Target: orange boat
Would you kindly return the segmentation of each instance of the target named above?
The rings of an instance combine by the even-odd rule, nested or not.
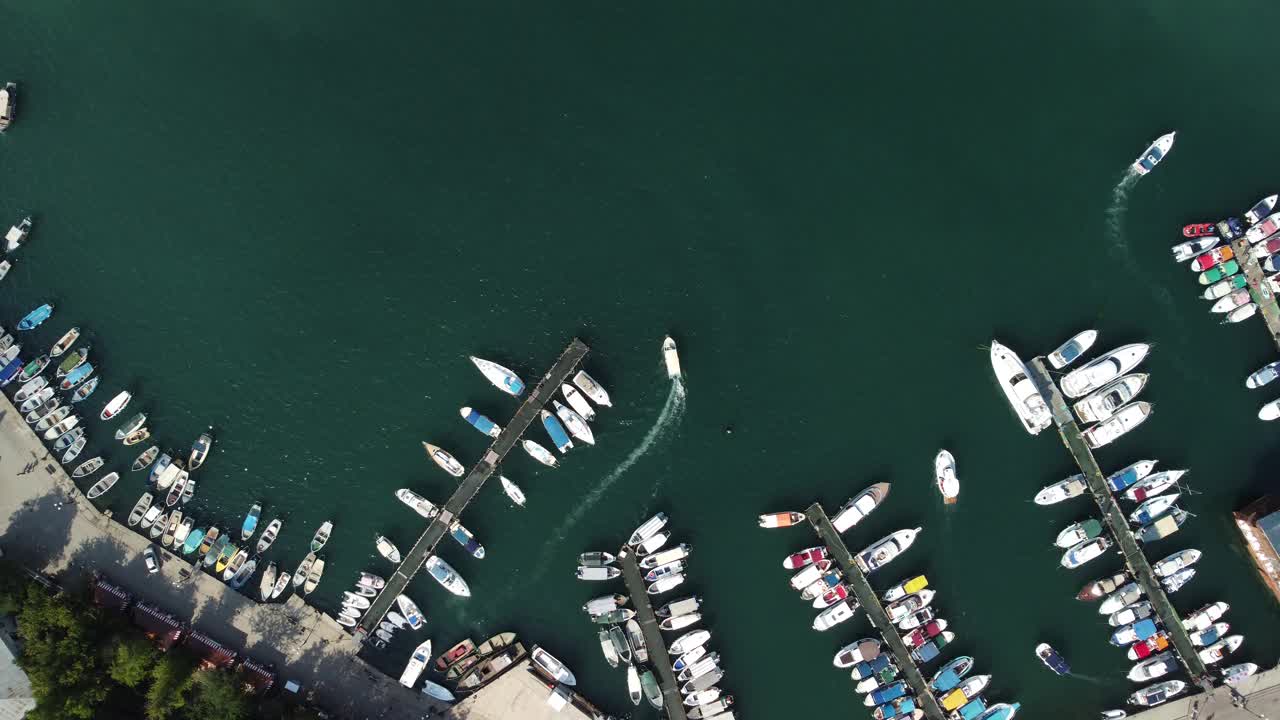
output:
[[[759,526],[765,528],[775,528],[788,527],[805,521],[805,514],[797,512],[777,512],[779,513],[764,514],[760,515],[758,522]]]

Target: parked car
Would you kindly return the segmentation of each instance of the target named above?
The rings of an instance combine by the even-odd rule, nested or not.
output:
[[[148,544],[143,553],[143,558],[149,573],[153,574],[159,572],[159,562],[154,550],[154,546]]]

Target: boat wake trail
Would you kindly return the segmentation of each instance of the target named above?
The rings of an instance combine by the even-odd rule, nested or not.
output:
[[[1083,680],[1101,685],[1108,683],[1105,679],[1098,677],[1072,672],[1067,676],[1074,678]]]
[[[655,443],[666,436],[672,428],[678,425],[685,412],[687,392],[681,378],[675,378],[667,399],[656,421],[637,447],[618,465],[601,479],[583,498],[581,502],[566,516],[549,541],[545,544],[534,573],[535,579],[542,574],[554,546],[566,538],[567,534],[600,500],[613,484],[645,455]]]
[[[1107,233],[1115,251],[1124,255],[1129,263],[1133,262],[1128,246],[1124,238],[1123,223],[1128,207],[1128,194],[1141,177],[1130,167],[1125,175],[1113,189],[1112,194],[1112,201],[1106,212]]]

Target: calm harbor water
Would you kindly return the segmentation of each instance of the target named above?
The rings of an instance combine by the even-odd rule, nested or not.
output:
[[[513,628],[570,663],[587,695],[615,713],[630,712],[623,675],[605,665],[579,604],[612,588],[572,580],[576,553],[616,547],[642,518],[664,509],[678,538],[695,546],[692,576],[744,718],[818,712],[858,699],[829,659],[839,645],[871,633],[863,618],[818,635],[779,564],[788,552],[813,543],[807,530],[762,532],[753,516],[822,500],[830,510],[873,481],[894,483],[888,502],[847,538],[856,549],[897,528],[923,526],[919,542],[874,580],[883,587],[913,572],[927,572],[962,652],[995,678],[988,697],[1021,701],[1030,717],[1092,717],[1130,692],[1123,653],[1108,646],[1106,622],[1072,596],[1084,582],[1119,566],[1114,556],[1072,573],[1058,567],[1055,532],[1094,509],[1087,499],[1046,509],[1030,504],[1036,489],[1075,470],[1055,435],[1025,436],[992,381],[985,345],[994,335],[1029,358],[1083,328],[1099,328],[1102,346],[1152,340],[1151,422],[1098,455],[1108,469],[1148,456],[1190,470],[1192,523],[1149,551],[1153,560],[1184,546],[1204,549],[1199,576],[1173,599],[1183,611],[1226,599],[1233,629],[1248,636],[1240,657],[1270,667],[1280,652],[1280,617],[1240,549],[1227,513],[1272,487],[1275,430],[1253,419],[1266,394],[1244,391],[1243,377],[1277,355],[1258,322],[1219,328],[1188,273],[1167,260],[1182,224],[1239,212],[1280,184],[1270,166],[1280,101],[1258,85],[1257,53],[1280,14],[1275,3],[990,5],[981,14],[964,7],[785,10],[771,5],[548,8],[534,4],[394,9],[326,2],[124,5],[0,2],[0,75],[23,82],[21,117],[0,143],[0,219],[35,213],[38,227],[0,288],[0,321],[7,327],[44,300],[57,303],[56,315],[22,344],[44,349],[72,324],[87,330],[104,377],[92,408],[127,386],[165,447],[183,450],[210,424],[219,439],[192,503],[201,522],[236,526],[254,500],[286,525],[269,557],[293,570],[320,521],[335,520],[325,579],[310,601],[333,611],[358,570],[390,571],[372,547],[377,532],[408,548],[423,523],[391,495],[400,486],[443,500],[455,482],[424,459],[419,441],[432,440],[472,463],[487,443],[456,414],[466,404],[501,422],[517,407],[471,368],[468,353],[493,358],[535,381],[575,334],[594,347],[586,365],[616,400],[595,425],[598,442],[548,471],[516,452],[503,469],[530,496],[527,510],[514,510],[494,483],[463,518],[489,550],[483,562],[443,548],[477,595],[456,600],[422,576],[411,587],[439,647]],[[1176,128],[1179,140],[1168,162],[1138,184],[1118,189],[1127,164],[1153,137]],[[944,511],[930,482],[937,448],[954,452],[964,487],[959,505]],[[668,331],[679,341],[688,385],[675,390],[662,372],[658,343]],[[1037,641],[1055,643],[1078,674],[1055,678],[1031,654]],[[120,468],[133,458],[93,419],[90,446]],[[142,474],[128,474],[106,504],[122,517],[144,489]],[[419,637],[402,636],[373,662],[396,673]]]

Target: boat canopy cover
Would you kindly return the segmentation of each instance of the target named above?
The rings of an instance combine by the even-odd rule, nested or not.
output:
[[[1157,632],[1157,627],[1154,619],[1147,618],[1134,624],[1133,629],[1136,635],[1138,641],[1146,640]]]
[[[954,670],[947,669],[933,683],[934,688],[940,692],[945,692],[950,690],[959,684],[961,679]]]
[[[980,715],[987,708],[981,696],[979,696],[959,709],[958,713],[963,720],[972,720]]]

